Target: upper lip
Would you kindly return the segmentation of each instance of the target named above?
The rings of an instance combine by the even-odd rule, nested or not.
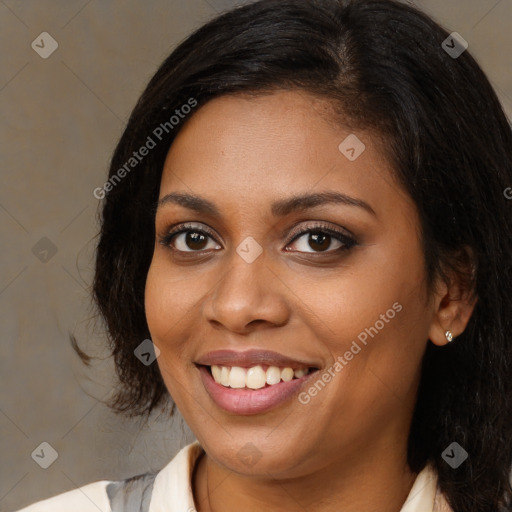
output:
[[[300,359],[294,359],[276,352],[267,350],[250,349],[245,351],[220,350],[209,352],[201,356],[196,360],[196,364],[200,365],[209,366],[215,365],[232,367],[234,366],[247,368],[258,365],[276,366],[281,368],[288,367],[293,369],[310,368],[318,368],[317,364]]]

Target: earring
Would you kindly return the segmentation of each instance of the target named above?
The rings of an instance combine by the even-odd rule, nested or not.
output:
[[[448,342],[452,342],[453,338],[453,334],[452,333],[450,330],[447,330],[445,334],[446,338]]]

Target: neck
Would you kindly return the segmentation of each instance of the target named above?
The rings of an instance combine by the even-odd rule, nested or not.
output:
[[[205,454],[198,461],[195,468],[193,479],[194,498],[198,512],[232,512],[242,510],[249,512],[255,512],[264,509],[274,512],[302,512],[307,509],[316,512],[339,512],[342,503],[344,512],[399,512],[406,499],[416,477],[409,469],[404,458],[388,453],[378,457],[365,457],[360,453],[355,456],[338,461],[317,471],[298,478],[288,479],[276,479],[269,473],[268,477],[253,477],[237,474],[224,467],[219,465]]]

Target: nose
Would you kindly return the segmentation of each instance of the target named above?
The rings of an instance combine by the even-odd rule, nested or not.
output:
[[[290,315],[290,308],[286,296],[286,287],[275,271],[267,265],[263,253],[256,260],[249,262],[243,259],[237,252],[233,251],[233,255],[226,266],[226,270],[208,296],[204,305],[204,313],[207,320],[215,328],[221,328],[241,334],[246,334],[254,329],[267,328],[273,326],[282,326],[287,323]]]

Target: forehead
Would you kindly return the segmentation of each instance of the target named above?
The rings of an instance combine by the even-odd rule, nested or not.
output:
[[[332,107],[327,101],[299,91],[281,91],[256,97],[234,95],[217,98],[209,102],[191,116],[178,134],[169,151],[164,166],[160,191],[160,198],[175,190],[203,195],[216,202],[229,199],[230,204],[237,203],[239,209],[245,204],[268,203],[272,199],[299,193],[331,190],[355,197],[364,197],[367,202],[382,210],[399,200],[410,204],[409,198],[397,184],[389,164],[379,148],[380,140],[368,132],[353,132],[334,120]]]

